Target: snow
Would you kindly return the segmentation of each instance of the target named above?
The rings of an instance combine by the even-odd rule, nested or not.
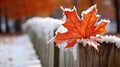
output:
[[[118,47],[116,48],[120,48],[120,38],[119,38],[115,36],[109,35],[110,36],[106,35],[105,36],[101,36],[102,38],[102,40],[100,41],[99,39],[99,42],[104,42],[109,43],[116,43],[114,44]]]
[[[57,32],[64,33],[68,32],[68,29],[63,26],[62,24],[57,30],[56,33],[57,35]]]
[[[78,45],[76,43],[75,45],[72,49],[73,56],[74,60],[77,60],[78,52]]]
[[[39,63],[41,63],[36,54],[34,49],[33,48],[33,44],[31,43],[29,38],[28,35],[23,35],[19,36],[15,36],[5,37],[3,39],[3,36],[0,40],[0,67],[41,67],[43,66]]]
[[[38,17],[35,17],[28,19],[24,25],[23,26],[23,30],[25,30],[27,26],[28,28],[30,26],[33,31],[39,36],[41,36],[41,32],[44,32],[46,41],[46,43],[49,39],[50,41],[49,36],[49,35],[52,36],[54,35],[54,31],[59,27],[61,26],[61,25],[64,21],[63,20],[55,19],[49,17],[43,18]]]
[[[87,14],[93,10],[95,7],[96,9],[96,4],[92,6],[88,9],[84,11],[83,11],[81,15],[86,14]],[[99,16],[99,15],[98,14],[98,16]]]
[[[64,8],[61,6],[61,9],[64,11],[69,11],[70,12],[76,10],[75,6],[72,8],[74,9]]]
[[[63,51],[67,44],[67,42],[62,42],[64,43],[58,44],[59,49]]]
[[[109,25],[110,21],[110,20],[105,19],[101,19],[101,21],[96,25],[98,25],[102,22],[108,23]]]
[[[48,36],[54,37],[54,33],[56,29],[58,29],[57,32],[59,32],[64,33],[68,31],[65,27],[61,26],[62,25],[64,21],[63,20],[55,19],[47,17],[48,18],[41,18],[36,17],[29,19],[25,24],[24,26],[26,27],[30,26],[33,31],[37,33],[36,34],[39,36],[42,36],[41,32],[44,32],[45,34],[45,36],[44,36],[46,40],[47,43],[49,40],[52,41],[53,39],[50,40],[48,37],[50,37]],[[96,38],[95,39],[100,42],[102,43],[104,40],[106,43],[110,42],[111,43],[115,43],[115,44],[119,49],[120,47],[120,38],[118,38],[114,36],[109,36],[105,35],[107,36],[103,36],[99,35],[103,38],[102,39]],[[76,45],[72,48],[69,49],[73,52],[74,59],[77,59],[77,47],[79,46]],[[64,52],[64,48],[66,46],[66,42],[62,43],[64,44],[57,46],[60,48],[60,52]],[[82,39],[84,40],[80,40],[83,42],[83,46],[86,46],[87,43],[86,40]],[[89,12],[91,9],[94,9],[92,8],[97,6],[95,6],[91,7],[91,8],[87,10],[87,12],[82,12],[85,13]],[[105,19],[101,20],[101,21],[108,22],[108,23],[111,21],[107,20],[103,20]],[[96,50],[98,45],[99,47],[99,44],[96,46],[93,45],[94,48],[95,46]],[[90,43],[90,44],[94,42],[89,41],[88,43]],[[64,9],[67,11],[68,10],[69,12],[69,9]],[[68,50],[66,49],[65,49],[66,52]],[[111,29],[110,27],[109,30]],[[79,40],[78,41],[79,43]]]

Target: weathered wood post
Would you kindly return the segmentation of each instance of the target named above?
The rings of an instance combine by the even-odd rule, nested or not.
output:
[[[120,67],[120,47],[119,49],[120,43],[119,44],[120,39],[119,38],[115,38],[119,40],[115,40],[114,42],[108,41],[110,42],[105,42],[107,41],[100,43],[99,41],[100,45],[99,48],[98,46],[99,50],[98,52],[95,48],[91,47],[85,46],[84,47],[82,43],[78,43],[77,46],[78,46],[77,48],[77,52],[78,56],[77,54],[77,59],[74,59],[73,52],[68,49],[69,50],[62,50],[60,51],[60,55],[59,55],[60,57],[59,62],[60,66],[58,67]],[[115,39],[114,36],[113,39]],[[117,46],[116,44],[117,42]]]
[[[53,36],[54,38],[54,31],[60,26],[62,21],[60,20],[55,19],[51,18],[43,18],[35,17],[31,19],[30,19],[27,21],[26,22],[23,26],[25,33],[26,31],[29,35],[33,44],[34,44],[34,49],[35,47],[36,52],[38,55],[38,56],[40,59],[43,66],[44,67],[59,67],[59,51],[58,47],[55,46],[54,42],[48,43],[47,43]]]
[[[120,67],[120,61],[119,63],[120,59],[120,49],[118,49],[115,45],[115,43],[109,43],[111,42],[107,43],[104,42],[100,44],[99,48],[99,52],[97,52],[92,46],[91,48],[85,47],[81,44],[79,44],[79,64],[80,66],[78,67]]]
[[[97,42],[101,45],[97,47],[99,48],[99,50],[98,52],[95,48],[91,47],[83,46],[83,44],[81,43],[77,43],[79,44],[75,45],[75,48],[70,48],[66,49],[62,47],[58,48],[59,47],[55,46],[55,43],[51,43],[47,44],[47,41],[53,37],[54,37],[55,30],[56,30],[58,26],[53,29],[51,30],[53,31],[48,30],[47,32],[43,30],[45,30],[45,28],[50,29],[49,27],[41,26],[46,23],[44,23],[36,21],[36,20],[40,19],[39,21],[41,20],[40,18],[36,19],[34,17],[34,23],[32,19],[29,21],[32,21],[28,23],[26,28],[26,31],[30,36],[32,43],[33,41],[34,47],[40,59],[43,66],[46,67],[120,67],[120,39],[116,37],[112,36],[108,36],[103,37],[103,42],[99,42],[99,41]],[[49,35],[49,37],[46,41],[46,34],[48,38]],[[104,38],[106,37],[106,39]],[[50,34],[51,33],[53,34]]]
[[[82,12],[82,18],[79,18],[78,16],[75,8],[71,9],[67,9],[61,8],[63,9],[66,16],[66,20],[65,23],[60,23],[63,21],[47,18],[33,18],[27,21],[29,22],[26,24],[28,28],[30,27],[33,33],[30,35],[32,40],[34,44],[34,46],[42,62],[43,66],[44,67],[120,67],[120,53],[120,49],[118,49],[120,46],[120,39],[114,36],[105,36],[99,35],[97,34],[102,34],[106,32],[105,26],[111,21],[103,19],[97,24],[95,24],[99,16],[100,15],[96,15],[97,12],[96,5],[94,5],[87,10]],[[55,37],[51,40],[54,40],[50,43],[47,43],[52,37]],[[54,41],[59,48],[55,47],[55,44],[52,42]],[[55,30],[57,29],[56,35],[54,36]],[[85,46],[88,45],[89,47]]]
[[[61,25],[62,26],[58,28],[57,33],[54,39],[54,42],[55,40],[57,46],[62,45],[63,45],[60,51],[59,67],[117,67],[117,66],[119,67],[119,63],[116,61],[118,61],[116,57],[120,55],[116,54],[117,49],[116,46],[119,46],[120,39],[116,37],[108,36],[101,36],[101,34],[103,34],[107,31],[105,27],[110,21],[105,19],[103,19],[98,23],[96,23],[99,17],[100,17],[97,13],[96,5],[94,5],[87,10],[82,12],[81,17],[82,18],[78,17],[77,12],[75,7],[72,9],[62,8],[66,17],[66,19],[65,23]],[[79,56],[78,54],[77,59],[73,59],[73,55],[74,57],[76,52],[78,52]],[[75,52],[74,49],[74,48],[77,43],[78,47],[78,49],[77,47]],[[72,48],[73,53],[68,49]],[[96,36],[99,34],[100,34],[100,36]],[[61,29],[62,27],[62,30],[58,30]],[[89,47],[85,46],[88,45]],[[67,51],[64,50],[67,49]],[[75,65],[74,63],[75,61]],[[78,62],[80,63],[77,63]]]

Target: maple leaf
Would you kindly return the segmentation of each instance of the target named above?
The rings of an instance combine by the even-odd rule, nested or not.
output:
[[[94,39],[92,38],[91,37],[91,36],[96,37],[96,34],[102,34],[108,31],[105,29],[105,27],[108,23],[110,21],[106,20],[102,20],[96,25],[95,25],[97,21],[100,16],[96,14],[97,12],[96,5],[95,5],[91,7],[87,10],[82,12],[82,18],[78,18],[80,17],[78,16],[75,8],[71,9],[73,10],[68,9],[64,9],[62,8],[66,17],[66,20],[64,24],[62,24],[64,28],[65,28],[69,31],[63,33],[59,32],[58,31],[54,39],[54,42],[55,40],[57,47],[60,43],[61,44],[65,42],[68,44],[64,47],[67,48],[69,48],[74,46],[77,42],[78,40],[81,41],[83,40],[84,42],[86,39],[87,44],[94,47],[95,49],[99,49],[96,47],[99,45],[96,41],[94,37]]]

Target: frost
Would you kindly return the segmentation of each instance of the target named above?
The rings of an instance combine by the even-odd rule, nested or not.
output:
[[[9,36],[11,37],[5,36],[6,37],[2,36],[4,37],[0,39],[3,41],[0,41],[0,58],[1,56],[0,61],[0,67],[31,67],[29,66],[34,67],[32,66],[42,67],[41,61],[39,60],[37,55],[36,54],[35,49],[34,51],[33,45],[30,40],[29,36],[25,34],[17,36]]]
[[[76,10],[75,6],[74,5],[73,9],[67,8],[63,8],[61,5],[61,9],[64,11],[71,11],[69,12]]]
[[[33,17],[35,18],[28,19],[26,22],[23,26],[24,31],[27,30],[27,27],[32,29],[39,37],[43,36],[43,32],[44,34],[44,36],[46,40],[47,43],[49,39],[50,41],[50,39],[52,40],[55,38],[51,39],[54,35],[55,30],[58,28],[57,32],[59,32],[64,33],[68,31],[65,27],[61,26],[62,25],[64,21],[63,20],[55,19],[47,17],[48,18],[43,18]],[[115,43],[115,44],[119,49],[120,47],[120,38],[119,38],[115,36],[107,36],[109,35],[104,36],[100,35],[96,35],[96,37],[90,37],[92,38],[96,40],[98,40],[96,41],[103,43],[101,42],[111,43]],[[78,54],[77,53],[78,45],[75,45],[75,46],[71,48],[71,50],[73,54],[74,59],[77,60],[77,56]],[[89,42],[85,39],[83,39],[81,40],[76,41],[84,44],[82,45],[85,46],[89,43],[90,43],[90,44],[94,42],[90,42],[89,40]],[[65,42],[63,43],[61,44],[63,45],[58,45],[59,48],[61,53],[65,52],[64,51],[64,47],[65,47],[67,43]],[[92,10],[90,9],[94,9],[92,8],[97,6],[94,6],[92,7],[85,12],[82,13],[86,13],[90,11]],[[100,21],[108,22],[109,24],[109,20],[107,20],[104,19]],[[65,9],[65,11],[71,11],[69,9]],[[98,47],[93,45],[93,47],[97,49],[96,47]],[[98,38],[100,37],[103,39]]]
[[[101,21],[108,23],[110,23],[110,20],[102,19]]]
[[[75,44],[75,45],[72,50],[73,54],[74,61],[75,60],[77,60],[78,52],[78,44]]]
[[[91,12],[95,7],[96,10],[96,4],[92,6],[88,9],[84,11],[82,11],[81,16],[82,16],[81,18],[83,21],[83,14],[87,14]],[[96,15],[96,17],[100,17],[100,15],[95,13]]]
[[[101,20],[98,24],[98,26],[101,22],[110,23],[110,20],[102,19]]]
[[[94,7],[95,9],[96,7],[96,5],[91,6],[88,10],[87,8],[87,10],[82,12],[82,16],[84,14],[86,14],[92,11]]]
[[[40,37],[44,36],[46,41],[46,42],[52,38],[54,34],[54,32],[57,28],[61,26],[61,25],[64,21],[58,19],[54,19],[49,17],[44,18],[35,17],[28,19],[24,25],[23,26],[23,30],[27,30],[28,29],[26,27],[30,28],[29,27]]]
[[[64,43],[58,44],[58,46],[60,49],[64,49],[67,44],[67,42],[62,42]]]
[[[66,29],[63,25],[59,27],[56,32],[65,33],[68,31],[67,27]]]
[[[120,48],[120,38],[119,38],[115,36],[110,35],[108,36],[107,34],[106,36],[102,36],[102,41],[100,42],[112,43],[116,43],[114,44],[118,47],[116,48]]]
[[[114,44],[118,47],[116,48],[120,48],[120,38],[116,38],[116,43]]]

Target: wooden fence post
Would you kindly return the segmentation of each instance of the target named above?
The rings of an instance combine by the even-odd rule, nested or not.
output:
[[[108,40],[110,41],[106,43],[107,42],[100,43],[99,50],[100,51],[98,51],[92,47],[84,47],[82,43],[80,43],[76,46],[79,46],[76,48],[78,56],[77,55],[77,60],[74,59],[73,52],[72,53],[71,49],[63,50],[66,48],[62,49],[63,48],[58,49],[53,42],[48,44],[46,42],[48,41],[45,39],[47,34],[48,40],[53,37],[54,37],[54,33],[56,29],[55,27],[52,31],[50,31],[48,30],[49,26],[48,28],[40,26],[38,29],[40,28],[42,29],[38,31],[40,32],[34,31],[37,29],[32,29],[33,27],[29,25],[27,28],[27,32],[30,36],[35,48],[38,55],[40,59],[43,66],[44,67],[120,67],[120,48],[115,47],[120,45],[117,45],[116,46],[116,41],[117,42],[117,44],[120,44],[120,40],[119,38],[113,37],[114,38],[107,36],[107,38],[111,38],[110,39],[106,40],[108,39],[102,39],[105,40],[109,41]],[[50,32],[46,33],[43,29],[43,28],[45,29],[45,28]],[[111,42],[112,41],[111,39],[116,39],[116,40],[118,39],[118,42],[117,41],[114,40],[115,41]],[[37,25],[39,24],[35,24],[35,27]],[[30,24],[33,25],[34,25],[34,24]],[[49,34],[52,33],[51,35]],[[40,36],[39,34],[40,33]]]
[[[94,47],[87,48],[89,47],[85,47],[81,44],[79,44],[79,62],[80,66],[78,67],[120,67],[120,62],[117,61],[120,61],[120,49],[118,49],[115,45],[115,43],[104,43],[106,42],[102,43],[101,44],[99,47],[99,52],[96,52],[98,51],[93,48]]]

